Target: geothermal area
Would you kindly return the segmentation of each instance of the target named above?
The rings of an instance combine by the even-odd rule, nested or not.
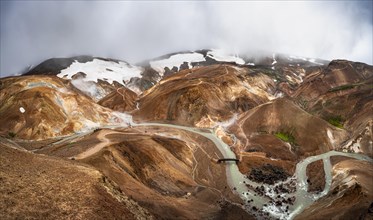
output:
[[[136,64],[114,59],[86,56],[49,59],[19,75],[0,78],[0,219],[243,219],[373,219],[373,66],[362,63],[345,60],[330,61],[279,54],[272,54],[255,58],[227,54],[219,50],[200,50],[170,54]]]

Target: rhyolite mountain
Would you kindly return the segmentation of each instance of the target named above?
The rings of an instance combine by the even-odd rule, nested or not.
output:
[[[201,50],[173,53],[136,64],[114,59],[88,56],[48,59],[19,76],[0,78],[0,219],[33,218],[56,219],[244,219],[373,219],[373,66],[362,63],[343,60],[330,61],[279,54],[257,57],[231,55],[219,50]],[[233,155],[238,161],[220,162],[227,155]]]

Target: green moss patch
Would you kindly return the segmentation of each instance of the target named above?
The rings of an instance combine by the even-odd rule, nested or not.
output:
[[[293,144],[295,144],[295,140],[294,136],[290,133],[286,132],[276,132],[274,135],[278,138],[282,140],[283,141]]]
[[[339,128],[343,128],[343,120],[341,116],[334,116],[327,119],[327,121],[332,125]]]

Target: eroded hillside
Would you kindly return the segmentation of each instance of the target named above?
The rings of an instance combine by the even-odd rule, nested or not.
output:
[[[0,147],[0,191],[1,195],[0,218],[5,219],[23,218],[130,219],[306,219],[311,217],[317,219],[335,218],[339,219],[372,218],[372,193],[373,119],[373,67],[365,64],[342,60],[328,61],[275,54],[260,58],[243,58],[223,54],[213,49],[167,55],[135,66],[118,60],[90,57],[78,57],[66,59],[52,59],[44,62],[23,76],[0,78]]]

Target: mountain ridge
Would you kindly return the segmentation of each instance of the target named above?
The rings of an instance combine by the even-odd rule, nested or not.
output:
[[[50,218],[56,214],[65,216],[60,198],[54,197],[43,198],[45,187],[58,187],[68,194],[62,196],[66,201],[75,198],[63,176],[67,179],[75,178],[72,172],[94,172],[93,176],[84,176],[79,181],[87,181],[88,196],[96,198],[95,204],[79,203],[87,207],[86,211],[75,209],[76,216],[103,217],[95,212],[94,204],[104,213],[114,207],[113,218],[125,218],[166,219],[179,218],[188,219],[288,219],[308,217],[323,218],[338,214],[340,219],[352,217],[347,210],[353,210],[360,216],[371,217],[372,183],[368,181],[372,177],[373,162],[372,158],[373,104],[373,66],[357,62],[342,60],[323,61],[318,59],[273,54],[262,59],[243,58],[211,49],[170,54],[135,65],[119,60],[87,56],[81,56],[63,59],[49,59],[23,75],[0,78],[0,148],[0,158],[6,162],[7,170],[1,164],[0,180],[8,184],[0,184],[0,194],[17,191],[34,199],[33,191],[46,202],[56,204],[44,217]],[[0,217],[15,216],[16,209],[9,209],[9,204],[4,201],[0,207]],[[44,157],[59,164],[52,167],[58,175],[52,175],[47,165],[41,166]],[[60,180],[61,182],[36,178],[39,170]],[[6,198],[16,202],[18,209],[24,208],[18,193],[14,196],[7,194]],[[16,167],[27,160],[33,161],[36,168],[24,166],[21,170]],[[17,179],[17,187],[7,183],[17,174],[29,179]],[[37,215],[43,215],[38,202],[29,208]],[[217,163],[224,157],[237,158],[239,163],[229,162]],[[31,217],[30,212],[21,212],[17,217]],[[38,183],[21,189],[28,180]],[[69,167],[69,171],[64,172],[63,167]],[[315,162],[305,163],[318,157]],[[44,186],[36,191],[37,185]]]

